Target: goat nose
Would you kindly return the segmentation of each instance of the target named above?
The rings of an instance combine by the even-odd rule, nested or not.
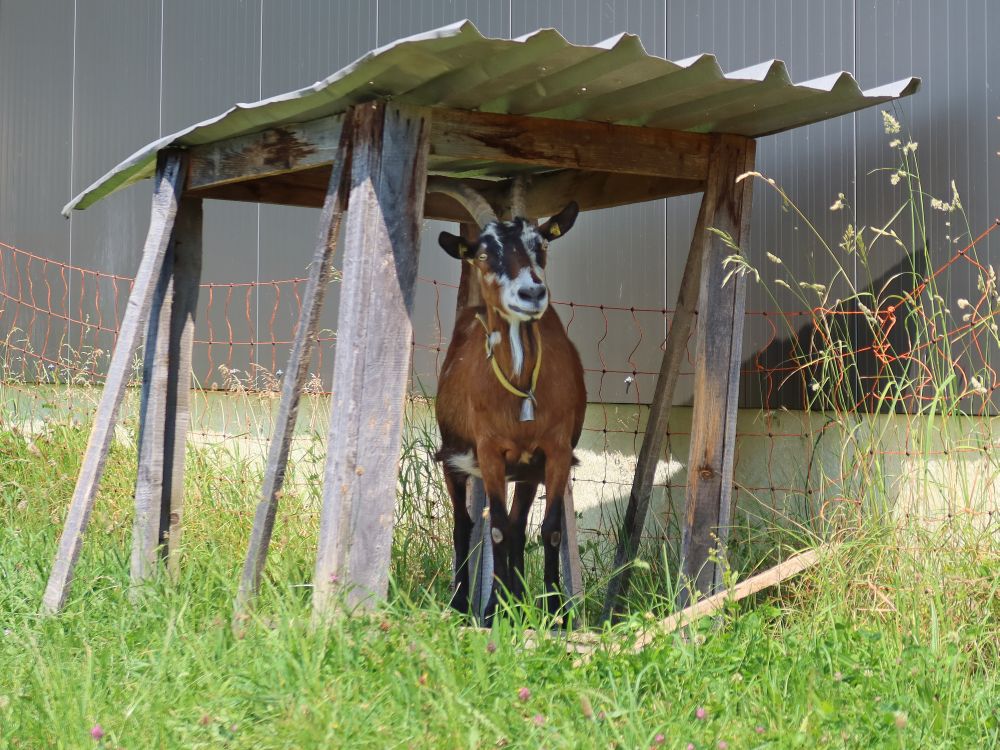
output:
[[[541,284],[526,286],[520,287],[518,291],[518,297],[525,302],[536,303],[540,302],[545,296],[547,291],[545,285]]]

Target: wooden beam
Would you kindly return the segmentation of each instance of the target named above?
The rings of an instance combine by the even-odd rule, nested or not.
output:
[[[65,604],[73,578],[73,574],[107,457],[120,404],[132,370],[132,359],[150,311],[152,300],[170,240],[183,186],[186,158],[183,153],[173,150],[159,151],[149,230],[138,270],[119,331],[99,405],[95,414],[92,430],[41,606],[43,615],[59,612]]]
[[[648,511],[656,469],[662,453],[678,376],[687,351],[698,299],[704,251],[709,228],[714,222],[719,190],[716,186],[704,194],[680,285],[675,310],[666,339],[665,347],[633,480],[631,492],[619,536],[613,567],[614,572],[607,589],[601,621],[607,621],[620,610],[628,593],[633,563],[637,554]],[[710,180],[718,179],[718,173],[710,171]]]
[[[433,111],[428,169],[435,172],[436,164],[461,161],[490,165],[525,165],[536,168],[600,171],[702,182],[707,176],[710,135],[651,128],[436,108],[423,111],[426,118]],[[297,124],[290,124],[191,148],[188,189],[197,192],[225,185],[296,173],[333,163],[343,118],[339,115]]]
[[[314,583],[313,614],[319,618],[328,613],[340,586],[346,587],[348,604],[369,603],[386,595],[389,570],[404,403],[411,355],[413,294],[416,276],[430,124],[425,113],[391,103],[359,104],[350,115],[357,118],[353,137],[350,197],[346,223],[342,286],[319,545]]]
[[[435,108],[431,138],[431,154],[433,158],[463,159],[506,164],[520,164],[557,169],[567,168],[675,178],[690,180],[704,180],[707,174],[711,135],[592,122],[564,120]]]
[[[704,244],[700,284],[692,420],[685,516],[682,531],[681,570],[683,585],[678,597],[679,606],[688,604],[692,588],[702,593],[710,593],[721,586],[723,566],[711,561],[711,551],[715,548],[719,559],[724,558],[730,525],[739,376],[745,306],[745,276],[736,274],[723,287],[723,260],[734,252],[718,235],[706,233],[701,240]],[[743,247],[748,240],[753,181],[749,178],[736,183],[736,178],[754,168],[755,141],[739,136],[716,136],[706,193],[715,193],[715,211],[711,227],[728,235],[737,246]]]
[[[187,189],[193,191],[212,186],[217,186],[305,170],[322,165],[330,166],[337,155],[343,122],[343,114],[296,124],[290,124],[190,148],[189,171]]]
[[[201,271],[202,206],[199,199],[184,198],[180,202],[171,241],[162,267],[151,309],[145,345],[140,412],[138,462],[130,580],[136,584],[154,574],[158,553],[167,557],[171,576],[178,575],[186,434],[190,420],[189,407],[190,378],[194,323]]]
[[[302,301],[300,314],[282,383],[281,399],[270,444],[260,501],[257,508],[234,608],[234,626],[239,623],[259,589],[261,575],[265,564],[283,484],[301,396],[307,378],[312,349],[316,338],[323,301],[333,272],[333,258],[337,245],[343,213],[346,209],[352,128],[348,127],[341,130],[339,153],[329,179],[316,245]]]
[[[573,170],[559,170],[533,175],[526,194],[528,203],[540,218],[556,214],[571,200],[576,200],[583,211],[642,202],[698,192],[705,187],[702,181]],[[189,195],[203,198],[320,208],[324,202],[332,168],[328,165],[301,171],[291,175],[286,174],[188,191]],[[468,214],[455,199],[439,193],[428,193],[424,205],[424,217],[446,221],[466,221]],[[484,194],[488,200],[499,200],[509,193],[511,182],[474,179],[460,180]]]

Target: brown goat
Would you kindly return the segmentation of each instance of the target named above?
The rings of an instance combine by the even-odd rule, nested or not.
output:
[[[559,562],[563,500],[584,418],[586,399],[582,363],[557,314],[549,305],[545,274],[549,241],[566,234],[575,222],[579,208],[574,202],[539,227],[523,216],[523,186],[515,187],[511,205],[512,221],[500,221],[482,197],[469,191],[449,193],[465,205],[482,229],[474,242],[443,232],[438,242],[451,255],[474,267],[484,305],[465,309],[459,314],[439,379],[436,412],[443,443],[436,457],[442,461],[446,484],[453,503],[456,574],[452,605],[461,612],[469,611],[469,577],[466,565],[473,523],[466,507],[466,481],[471,474],[482,478],[489,504],[494,566],[494,586],[485,614],[490,621],[505,590],[518,599],[523,596],[524,553],[527,518],[540,482],[546,485],[546,504],[541,530],[544,552],[544,581],[548,611],[553,615],[560,609]],[[507,511],[506,481],[516,482],[512,506]]]

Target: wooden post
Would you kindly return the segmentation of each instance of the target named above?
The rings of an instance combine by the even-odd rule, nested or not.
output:
[[[459,565],[467,565],[469,572],[471,610],[477,621],[482,622],[484,611],[492,590],[493,572],[493,553],[490,535],[490,524],[487,512],[488,503],[483,482],[480,478],[469,476],[466,490],[467,506],[473,525],[470,535],[469,558],[463,561],[455,559],[453,569],[457,575]],[[475,307],[482,304],[481,290],[471,266],[462,262],[460,281],[456,306],[456,318],[465,307]],[[474,241],[479,237],[480,227],[471,223],[461,223],[460,234],[465,240]]]
[[[107,457],[120,404],[131,374],[133,357],[146,322],[172,233],[183,187],[186,159],[182,151],[163,150],[158,155],[150,225],[140,264],[119,332],[90,437],[59,543],[58,549],[42,601],[41,610],[43,614],[57,613],[64,606],[72,582],[73,574]]]
[[[570,607],[576,607],[582,603],[584,594],[582,563],[579,553],[579,540],[573,493],[573,483],[571,479],[568,484],[563,503],[562,535],[560,552],[562,575],[563,592]]]
[[[305,289],[295,336],[282,383],[282,393],[275,425],[270,444],[260,501],[257,508],[234,609],[234,623],[243,615],[259,589],[261,575],[265,564],[276,515],[279,496],[282,488],[302,390],[306,382],[312,349],[314,345],[324,298],[332,275],[333,263],[343,213],[347,207],[347,188],[345,177],[350,174],[350,146],[355,120],[351,119],[341,131],[340,143],[328,186],[326,198],[320,220],[318,238]]]
[[[355,120],[342,285],[319,544],[314,584],[314,615],[321,617],[328,612],[339,585],[348,587],[347,602],[356,604],[384,597],[387,591],[404,404],[411,354],[413,289],[416,276],[429,140],[429,117],[426,110],[411,110],[392,102],[359,104],[349,115]]]
[[[191,380],[194,334],[202,266],[202,200],[184,198],[181,203],[177,226],[173,267],[174,300],[171,322],[167,403],[167,415],[174,414],[172,422],[168,419],[163,448],[170,459],[170,468],[165,474],[164,494],[168,500],[162,508],[160,523],[161,536],[166,534],[168,572],[175,582],[179,575],[181,533],[184,503],[184,479],[187,431],[190,425]]]
[[[168,248],[152,304],[145,346],[139,432],[139,456],[135,500],[136,509],[131,562],[132,583],[138,583],[154,573],[158,551],[166,556],[171,577],[178,575],[186,436],[190,420],[189,408],[190,380],[194,326],[202,262],[202,205],[199,199],[184,198],[179,205],[172,240]]]
[[[662,452],[679,372],[686,355],[698,300],[704,248],[708,238],[707,230],[714,221],[719,190],[706,187],[685,266],[673,318],[667,336],[663,355],[624,519],[620,530],[613,568],[615,572],[608,585],[601,621],[607,621],[619,611],[629,590],[632,564],[636,557],[649,506],[656,469]]]
[[[735,252],[714,234],[705,234],[699,296],[692,425],[685,513],[682,534],[681,563],[682,585],[678,598],[679,607],[687,606],[693,589],[707,594],[721,586],[723,566],[710,561],[713,548],[720,559],[724,557],[730,523],[739,376],[745,303],[745,277],[737,273],[723,286],[726,270],[722,265],[724,259]],[[752,179],[735,180],[754,168],[755,141],[744,137],[721,134],[717,139],[712,153],[706,194],[715,193],[714,219],[709,226],[728,235],[737,246],[743,247],[748,239],[752,192]]]

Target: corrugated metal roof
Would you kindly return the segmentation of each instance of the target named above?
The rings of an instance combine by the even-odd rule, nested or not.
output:
[[[585,120],[699,132],[723,132],[758,137],[842,115],[916,92],[920,80],[912,77],[864,91],[846,71],[795,84],[779,59],[724,74],[714,55],[704,54],[672,62],[646,53],[637,35],[621,34],[594,45],[573,45],[554,29],[543,29],[513,40],[486,38],[467,20],[396,41],[372,51],[350,65],[311,86],[254,103],[239,104],[220,115],[153,142],[126,159],[69,203],[63,213],[86,207],[118,189],[153,174],[156,151],[169,146],[194,146],[259,131],[279,124],[307,121],[342,112],[355,103],[386,97],[413,104],[574,120]]]

